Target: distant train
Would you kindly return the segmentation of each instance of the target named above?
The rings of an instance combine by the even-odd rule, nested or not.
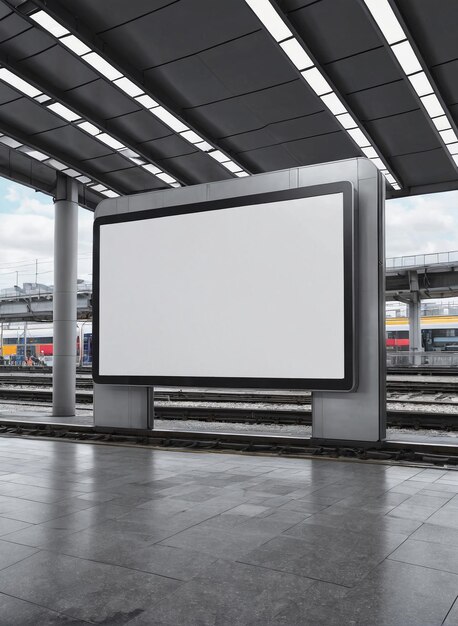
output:
[[[423,316],[421,320],[422,348],[426,351],[458,351],[458,316]],[[408,318],[386,318],[386,340],[387,350],[392,351],[409,351],[409,322]]]
[[[23,364],[27,357],[31,358],[34,363],[39,364],[52,365],[53,353],[53,330],[52,325],[37,324],[29,324],[24,335],[24,328],[22,324],[16,329],[3,329],[3,354],[0,354],[4,363],[15,364]],[[421,318],[422,344],[425,351],[458,351],[458,316],[426,316]],[[386,318],[386,345],[388,351],[409,351],[409,318]],[[90,366],[92,362],[92,322],[78,322],[75,332],[76,351],[78,364]]]
[[[26,359],[30,358],[34,364],[52,365],[53,359],[53,325],[37,324],[29,324],[25,330],[22,324],[17,328],[3,328],[3,348],[1,356],[4,364],[23,364]],[[75,337],[77,357],[77,363],[81,365],[92,365],[92,322],[78,322],[75,331]]]

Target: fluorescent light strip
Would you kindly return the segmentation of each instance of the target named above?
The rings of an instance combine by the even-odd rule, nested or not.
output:
[[[106,145],[113,149],[138,166],[145,166],[146,162],[135,152],[127,148],[119,141],[90,122],[81,119],[81,116],[64,105],[55,101],[50,104],[44,104],[52,98],[44,94],[9,70],[0,67],[0,79],[21,91],[61,117],[66,121],[71,123],[76,122],[76,127],[82,130]],[[161,169],[153,165],[146,170],[155,175],[160,172],[162,175],[161,179],[166,183],[169,177],[173,182],[177,182],[175,178],[167,174],[164,174]],[[22,145],[11,138],[3,137],[3,142],[10,147],[17,148]],[[72,173],[64,172],[71,176],[78,176],[81,174],[75,170],[71,170]],[[197,140],[202,141],[200,137],[194,133]],[[186,127],[184,127],[188,133],[192,131]],[[37,156],[30,155],[39,160]],[[36,150],[35,154],[40,154]],[[127,88],[125,83],[122,85]]]
[[[2,67],[0,70],[0,80],[11,86],[26,95],[32,98],[38,97],[42,95],[42,92],[6,68]]]
[[[458,165],[453,153],[449,150],[449,145],[458,141],[456,133],[452,128],[451,122],[439,100],[411,44],[398,19],[392,9],[389,0],[364,0],[366,5],[385,38],[405,74],[409,80],[423,107],[436,129],[439,140],[450,153],[456,165]],[[390,33],[396,33],[396,39],[401,32],[405,34],[402,41],[393,39]]]
[[[51,110],[63,118],[67,121],[72,122],[81,119],[80,115],[67,108],[67,107],[58,102],[54,102],[54,103],[47,105],[46,104],[47,108]]]
[[[113,190],[109,190],[106,186],[100,184],[94,183],[90,177],[88,177],[77,170],[73,168],[69,168],[66,164],[60,162],[46,154],[43,153],[25,144],[22,144],[12,138],[5,135],[0,135],[0,142],[17,151],[44,164],[77,180],[88,187],[90,187],[98,191],[102,188],[107,191],[104,195],[110,194],[109,197],[119,197],[119,194]]]
[[[293,37],[279,44],[284,51],[290,59],[297,69],[301,71],[314,66],[314,63],[304,49],[296,39]]]
[[[246,0],[247,3],[263,24],[268,31],[278,43],[292,36],[292,33],[275,9],[268,0]]]
[[[321,100],[326,107],[361,150],[374,164],[382,173],[394,189],[401,189],[395,178],[379,155],[364,131],[354,119],[340,98],[335,92],[319,68],[315,66],[313,61],[298,39],[296,39],[280,15],[271,4],[270,0],[244,0],[248,5],[291,61],[300,72],[303,79]],[[397,25],[393,11],[382,8],[379,13],[384,16],[386,23],[385,29],[393,43],[406,39],[403,32]],[[228,170],[233,167],[232,162],[225,157],[227,162],[223,162],[219,151],[213,150],[208,153],[213,158],[221,162]],[[236,176],[241,177],[244,173],[234,171]],[[379,0],[366,0],[372,4],[377,3]],[[404,46],[399,53],[405,54]]]
[[[177,117],[144,92],[143,88],[138,85],[125,76],[110,63],[61,25],[45,11],[40,10],[30,16],[35,21],[83,60],[89,64],[104,77],[169,127],[196,148],[204,152],[211,152],[215,148],[193,131]],[[252,0],[254,4],[266,7],[266,19],[271,25],[275,19],[279,29],[280,40],[291,38],[292,34],[267,0]],[[303,49],[295,41],[285,42],[285,51],[291,56],[291,60],[298,63],[303,70],[313,64]],[[94,132],[86,131],[95,136]],[[226,160],[230,160],[227,155]]]
[[[33,20],[54,36],[58,38],[70,34],[68,30],[44,11],[39,11],[31,15],[31,19]]]

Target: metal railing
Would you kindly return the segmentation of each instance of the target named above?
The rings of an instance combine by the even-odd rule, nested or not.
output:
[[[387,367],[404,367],[449,368],[458,368],[458,352],[401,352],[387,352]]]
[[[458,251],[447,251],[449,252],[444,252],[421,254],[386,258],[386,270],[395,269],[401,269],[434,265],[443,265],[458,264]]]
[[[443,302],[429,302],[423,301],[421,305],[421,317],[432,316],[458,316],[458,300],[453,301]],[[408,317],[408,305],[397,302],[395,307],[391,302],[389,307],[386,308],[386,318],[388,319]]]

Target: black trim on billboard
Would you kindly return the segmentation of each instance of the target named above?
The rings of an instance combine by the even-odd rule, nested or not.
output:
[[[150,386],[197,386],[247,388],[352,391],[356,384],[355,289],[354,271],[355,241],[355,224],[354,193],[352,184],[347,181],[332,183],[279,191],[183,205],[98,217],[94,223],[93,269],[93,379],[99,384]],[[339,193],[343,194],[344,271],[344,375],[341,379],[225,377],[149,376],[118,376],[99,374],[99,321],[100,271],[100,228],[107,224],[164,218],[171,216],[221,210],[245,206],[326,195]]]

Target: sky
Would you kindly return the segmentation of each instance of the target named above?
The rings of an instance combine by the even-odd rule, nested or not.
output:
[[[0,289],[27,282],[35,282],[36,268],[38,282],[52,285],[53,232],[54,228],[52,198],[0,177]],[[458,250],[458,191],[432,194],[403,199],[389,200],[386,204],[386,253],[387,257]],[[78,277],[91,282],[92,227],[93,213],[79,208]]]

